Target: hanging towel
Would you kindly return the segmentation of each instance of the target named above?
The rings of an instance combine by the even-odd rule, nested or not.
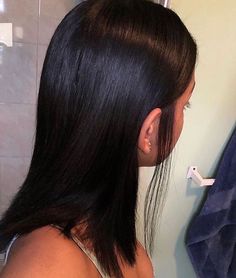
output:
[[[200,212],[195,218],[191,224],[187,233],[186,242],[187,250],[193,266],[198,278],[236,278],[236,128],[225,150],[217,172],[216,179],[214,183],[207,192],[207,198]]]

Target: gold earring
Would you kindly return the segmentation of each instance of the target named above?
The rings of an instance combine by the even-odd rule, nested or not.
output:
[[[149,141],[148,143],[149,147],[149,151],[151,151],[151,142]]]

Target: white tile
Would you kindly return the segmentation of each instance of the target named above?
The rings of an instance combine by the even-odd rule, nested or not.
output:
[[[67,13],[79,3],[83,1],[67,0],[59,0],[61,1],[55,0],[49,0],[51,1],[45,0],[41,0],[40,15],[41,16],[45,16],[58,19],[62,19]]]
[[[1,183],[0,192],[0,198],[1,210],[2,212],[8,207],[11,200],[14,196],[24,181],[26,176],[27,175],[30,162],[30,158],[28,157],[22,158],[24,157],[20,158],[0,158],[0,185]]]
[[[39,89],[39,85],[41,74],[44,61],[47,49],[47,46],[45,45],[39,45],[38,48],[38,55],[37,72],[37,93]]]
[[[39,6],[39,0],[4,0],[3,3],[2,8],[0,12],[0,22],[13,22],[13,40],[16,42],[24,42],[37,43],[37,30],[38,26]]]
[[[0,103],[36,103],[36,69],[37,49],[36,45],[18,43],[14,43],[13,47],[0,46]]]
[[[24,181],[27,174],[30,162],[30,157],[14,158],[4,158],[0,157],[0,185],[1,183],[0,192],[0,207],[1,213],[8,207],[11,200],[18,190]]]
[[[39,43],[48,45],[56,28],[66,14],[73,8],[82,1],[78,0],[49,0],[51,1],[45,0],[41,0],[40,14],[39,21]]]
[[[57,27],[61,20],[56,18],[41,15],[39,21],[39,29],[38,40],[39,44],[41,44],[48,45]]]
[[[35,129],[35,105],[13,104],[0,104],[0,156],[8,157],[23,156],[31,156],[32,152]]]

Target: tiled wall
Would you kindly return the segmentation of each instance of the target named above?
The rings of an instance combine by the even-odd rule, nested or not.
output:
[[[46,50],[51,37],[56,27],[65,14],[72,8],[81,1],[76,0],[0,0],[0,23],[13,22],[13,47],[7,47],[0,44],[0,215],[9,203],[9,201],[23,181],[27,172],[32,152],[35,128],[35,116],[38,85],[40,79],[40,75]]]

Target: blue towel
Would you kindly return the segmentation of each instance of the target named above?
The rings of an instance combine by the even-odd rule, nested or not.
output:
[[[187,233],[186,242],[187,250],[193,266],[198,278],[236,278],[236,130],[235,130],[225,150],[217,172],[215,183],[210,188],[207,193],[207,198],[200,212],[195,218],[191,224]]]

